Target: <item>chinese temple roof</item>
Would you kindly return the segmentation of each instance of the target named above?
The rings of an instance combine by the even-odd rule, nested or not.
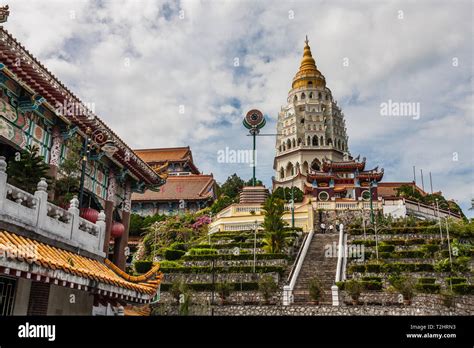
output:
[[[44,105],[54,112],[56,105],[80,105],[82,110],[88,110],[81,115],[76,114],[69,116],[57,115],[69,124],[71,123],[79,128],[79,132],[84,135],[88,129],[94,130],[100,130],[105,134],[109,140],[113,140],[118,150],[112,157],[116,161],[129,170],[130,174],[147,184],[158,184],[162,181],[158,174],[154,171],[142,160],[101,120],[75,95],[54,75],[44,66],[23,46],[10,34],[0,25],[0,69],[6,74],[22,85],[27,90],[34,95],[39,95],[45,99]]]
[[[149,164],[155,164],[168,162],[171,163],[181,162],[185,162],[191,167],[193,174],[199,174],[199,170],[195,165],[193,159],[192,152],[189,146],[185,147],[164,148],[146,149],[139,149],[134,151],[142,160]]]
[[[366,161],[365,156],[361,162],[357,161],[359,157],[355,159],[342,161],[338,161],[324,160],[322,166],[322,170],[325,172],[331,171],[336,172],[352,172],[356,170],[360,172],[364,170]]]
[[[152,298],[156,292],[162,278],[162,273],[158,272],[159,268],[158,264],[145,274],[137,277],[129,275],[121,270],[107,259],[102,262],[28,238],[10,232],[0,231],[0,253],[9,257],[0,258],[0,273],[12,274],[29,278],[53,283],[58,285],[85,290],[101,290],[115,297],[126,295],[126,299],[135,302],[143,302],[143,294],[147,300]],[[29,254],[24,252],[33,248],[35,250]]]
[[[148,190],[144,193],[132,193],[132,201],[159,201],[188,200],[200,200],[213,197],[214,195],[214,187],[215,181],[212,174],[210,175],[196,175],[193,174],[189,175],[181,175],[183,176],[174,175],[168,176],[166,183],[161,187],[158,192]]]

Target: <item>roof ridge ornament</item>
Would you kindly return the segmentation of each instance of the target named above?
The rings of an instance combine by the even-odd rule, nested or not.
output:
[[[7,22],[8,17],[10,13],[9,10],[9,6],[7,5],[0,7],[0,23],[4,23]]]

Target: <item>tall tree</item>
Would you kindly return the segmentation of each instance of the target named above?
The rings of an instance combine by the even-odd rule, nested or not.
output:
[[[264,248],[267,252],[274,253],[280,253],[286,245],[284,227],[286,223],[283,221],[284,207],[284,201],[281,199],[272,195],[265,202],[263,206],[264,215],[264,221],[262,225],[264,229],[265,233],[264,243],[266,244]]]

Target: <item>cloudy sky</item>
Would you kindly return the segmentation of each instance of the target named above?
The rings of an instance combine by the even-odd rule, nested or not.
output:
[[[109,1],[9,0],[11,15],[5,27],[86,103],[92,103],[97,114],[111,126],[132,148],[191,146],[198,167],[205,173],[212,172],[221,183],[234,171],[247,180],[251,175],[250,165],[218,162],[218,150],[250,150],[251,141],[241,123],[243,115],[252,107],[264,111],[268,121],[263,132],[274,133],[277,113],[284,104],[302,55],[305,35],[309,35],[310,45],[317,64],[345,115],[351,154],[367,156],[369,166],[385,167],[385,181],[410,181],[413,177],[413,165],[417,167],[417,181],[420,181],[420,168],[425,174],[425,189],[429,190],[428,172],[432,172],[434,189],[459,202],[470,217],[473,213],[467,210],[474,195],[473,58],[473,20],[472,1],[196,1],[170,2],[145,0]],[[257,175],[269,186],[273,175],[274,137],[259,137]],[[400,103],[419,103],[421,117],[381,115],[381,104],[390,101]]]

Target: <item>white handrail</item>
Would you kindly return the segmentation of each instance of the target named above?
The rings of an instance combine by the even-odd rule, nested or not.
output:
[[[339,233],[338,255],[336,274],[335,281],[335,282],[339,282],[341,279],[341,275],[342,263],[344,255],[344,250],[343,241],[344,237],[343,224],[340,224]]]
[[[314,234],[314,230],[311,230],[308,235],[304,243],[304,245],[300,255],[299,256],[291,279],[289,285],[283,286],[283,305],[290,305],[293,301],[293,295],[292,293],[303,264],[305,258]]]
[[[346,258],[345,245],[344,240],[345,242],[344,228],[343,224],[339,224],[339,234],[338,255],[337,266],[336,270],[335,283],[336,283],[344,279],[345,277]],[[338,286],[334,284],[331,288],[332,298],[332,306],[339,306],[339,291]]]

